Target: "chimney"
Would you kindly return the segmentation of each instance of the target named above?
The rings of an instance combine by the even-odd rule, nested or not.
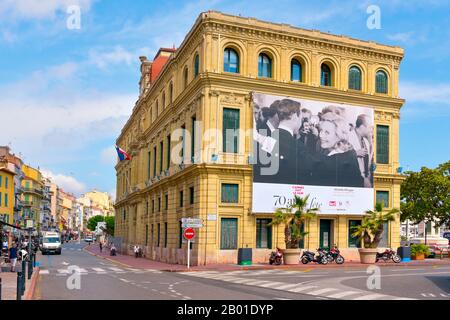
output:
[[[146,56],[140,56],[139,58],[141,62],[141,68],[140,66],[141,75],[140,82],[139,80],[140,96],[141,96],[147,91],[151,84],[151,72],[152,62],[148,60]]]

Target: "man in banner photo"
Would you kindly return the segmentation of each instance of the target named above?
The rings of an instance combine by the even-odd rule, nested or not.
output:
[[[120,161],[127,160],[131,160],[131,156],[128,154],[122,149],[117,146],[116,145],[116,150],[118,154],[118,156],[120,160]]]

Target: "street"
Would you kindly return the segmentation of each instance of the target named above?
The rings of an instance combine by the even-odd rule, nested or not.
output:
[[[34,299],[53,300],[87,300],[94,299],[109,300],[138,299],[159,300],[301,300],[315,299],[384,300],[418,299],[433,300],[450,300],[450,265],[412,267],[404,266],[375,268],[381,273],[378,290],[377,279],[368,278],[374,274],[362,268],[350,268],[343,266],[325,269],[315,269],[313,265],[305,270],[279,270],[275,269],[263,270],[175,272],[166,272],[154,269],[143,269],[129,268],[89,254],[82,249],[86,244],[69,243],[64,245],[62,255],[38,255],[37,261],[42,265]],[[80,287],[71,289],[69,278],[72,274],[74,265],[79,267]],[[371,290],[367,287],[368,282],[375,284],[375,288]]]

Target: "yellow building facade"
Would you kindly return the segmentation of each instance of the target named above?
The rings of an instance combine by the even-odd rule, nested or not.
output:
[[[399,65],[403,57],[403,49],[320,32],[209,11],[201,14],[179,48],[171,56],[154,81],[147,80],[148,62],[141,69],[141,94],[130,117],[117,140],[117,144],[132,156],[131,160],[120,161],[116,166],[117,182],[115,235],[123,239],[122,250],[130,252],[131,245],[140,244],[147,258],[173,263],[186,263],[186,243],[182,238],[181,218],[189,217],[202,218],[204,227],[198,228],[191,252],[192,264],[237,263],[237,248],[253,248],[253,262],[266,262],[273,247],[284,247],[283,226],[267,226],[274,212],[252,213],[253,172],[248,158],[253,152],[253,110],[252,92],[369,107],[374,111],[374,139],[376,166],[374,173],[374,201],[384,201],[387,208],[400,208],[400,185],[403,177],[397,172],[399,165],[399,127],[400,109],[405,101],[398,96]],[[356,212],[351,215],[341,214],[328,215],[320,214],[305,226],[307,234],[302,244],[304,248],[314,250],[322,244],[322,227],[327,229],[328,243],[338,245],[347,260],[358,259],[358,251],[349,231],[353,221],[361,221],[364,212]],[[224,152],[224,114],[233,109],[239,114],[237,122],[240,130],[250,134],[238,134],[239,148],[234,153]],[[400,223],[399,216],[387,226],[383,245],[394,248],[400,244]],[[360,72],[360,88],[350,89],[349,69],[356,65]],[[270,60],[270,76],[261,76],[260,67],[262,54]],[[292,62],[294,58],[301,66],[301,81],[292,81]],[[324,86],[321,73],[323,64],[327,66],[330,77]],[[381,86],[377,79],[380,74],[385,77]],[[176,156],[181,154],[182,149],[182,163],[175,161]],[[238,59],[229,57],[231,48]],[[195,123],[199,123],[198,130],[194,130]]]
[[[2,162],[0,160],[0,221],[12,224],[13,223],[14,209],[15,198],[14,187],[14,179],[15,173],[8,168],[8,161]]]
[[[95,190],[93,190],[88,192],[84,195],[85,197],[90,199],[92,204],[98,207],[102,210],[104,216],[114,216],[114,207],[113,202],[110,196],[107,192],[102,192]]]
[[[39,170],[32,167],[24,164],[22,168],[24,175],[22,182],[22,187],[23,191],[22,198],[23,211],[22,212],[22,217],[26,218],[30,218],[34,220],[34,225],[39,231],[40,226],[41,212],[41,204],[43,197],[43,178],[41,173]]]

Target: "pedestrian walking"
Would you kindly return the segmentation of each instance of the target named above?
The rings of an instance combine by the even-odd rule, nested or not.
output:
[[[138,258],[139,254],[139,246],[135,245],[134,248],[135,259],[136,258]]]
[[[103,246],[103,244],[101,240],[99,243],[100,252],[102,252]]]
[[[17,250],[16,245],[13,245],[9,250],[9,257],[11,265],[11,272],[15,272],[15,268],[17,260]]]

